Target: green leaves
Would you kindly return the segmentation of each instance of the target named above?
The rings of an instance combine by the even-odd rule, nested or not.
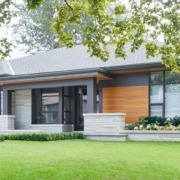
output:
[[[13,15],[13,13],[10,8],[11,2],[10,0],[2,0],[4,1],[0,1],[0,27],[9,23]],[[12,45],[9,41],[8,43],[8,39],[4,37],[3,37],[1,38],[0,39],[0,60],[2,60],[9,55],[9,53],[11,50],[11,45]]]
[[[27,8],[30,9],[34,9],[38,7],[42,4],[44,0],[26,0],[27,2]]]
[[[12,44],[6,39],[8,38],[1,38],[0,41],[0,60],[6,59],[4,58],[7,57],[9,54],[11,50]]]
[[[162,63],[167,67],[175,71],[180,71],[180,46],[179,48],[180,40],[180,1],[176,0],[159,1],[143,0],[131,0],[127,1],[111,0],[61,0],[56,7],[56,14],[54,22],[52,26],[57,35],[60,45],[71,47],[77,43],[77,39],[79,39],[79,43],[82,43],[88,47],[88,51],[91,56],[95,56],[105,61],[107,61],[109,57],[109,52],[107,46],[108,44],[116,46],[115,55],[117,57],[121,57],[125,59],[128,55],[124,49],[127,44],[131,44],[131,51],[134,52],[142,46],[146,47],[146,57],[151,57],[160,56],[162,59]],[[27,0],[28,8],[33,9],[42,4],[43,0]],[[3,4],[0,8],[3,9]]]
[[[4,1],[0,1],[0,27],[2,24],[6,24],[9,23],[10,20],[13,14],[12,13],[10,9],[11,0],[2,0]]]

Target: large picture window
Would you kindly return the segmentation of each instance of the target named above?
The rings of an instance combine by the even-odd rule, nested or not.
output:
[[[158,116],[169,117],[180,116],[180,74],[176,73],[173,73],[169,71],[163,71],[159,72],[154,72],[150,73],[150,115],[153,116]]]
[[[33,91],[33,115],[34,113],[33,122],[35,124],[55,124],[59,123],[59,113],[58,109],[59,105],[59,90],[57,89],[36,89],[34,90]]]
[[[37,89],[33,89],[32,94],[33,94],[32,105],[33,103],[32,110],[32,115],[33,113],[32,122],[34,124],[71,124],[71,88],[69,87],[66,87],[62,88],[55,88]]]

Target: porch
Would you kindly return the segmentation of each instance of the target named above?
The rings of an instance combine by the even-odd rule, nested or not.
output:
[[[57,81],[52,81],[33,83],[14,84],[8,85],[3,85],[3,101],[2,116],[0,117],[5,117],[5,120],[1,121],[0,130],[36,130],[50,132],[60,132],[83,131],[84,128],[83,113],[95,113],[99,111],[99,99],[97,87],[97,82],[96,78],[86,78],[84,79],[80,79]],[[10,126],[9,122],[11,122],[10,124],[15,124]],[[8,126],[4,126],[5,123]],[[14,117],[14,123],[13,120],[13,115]]]

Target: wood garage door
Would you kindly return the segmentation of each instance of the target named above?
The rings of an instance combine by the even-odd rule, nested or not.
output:
[[[103,88],[103,111],[104,113],[108,113],[121,112],[126,113],[126,123],[129,123],[136,122],[140,116],[148,116],[148,86],[131,86],[127,87],[119,87]]]

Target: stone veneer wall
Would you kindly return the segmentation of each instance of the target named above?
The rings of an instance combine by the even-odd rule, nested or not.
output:
[[[125,115],[127,114],[121,113],[91,113],[89,114],[84,114],[84,134],[87,135],[117,135],[121,134],[119,132],[123,130],[124,130],[125,126]]]
[[[29,129],[30,127],[31,121],[32,115],[31,117],[32,109],[32,102],[31,100],[32,96],[31,89],[27,89],[29,90],[17,90],[16,89],[14,98],[15,100],[15,129]]]
[[[14,130],[14,120],[15,116],[11,115],[0,115],[0,131],[13,130]]]

